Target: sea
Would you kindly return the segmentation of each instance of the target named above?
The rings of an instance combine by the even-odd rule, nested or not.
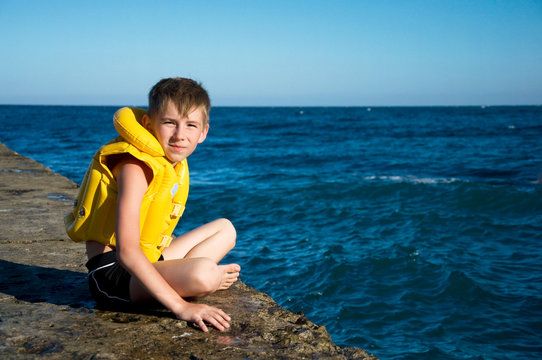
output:
[[[223,261],[241,263],[244,283],[272,296],[279,304],[293,312],[302,312],[312,321],[326,327],[336,345],[361,347],[383,359],[542,359],[542,106],[477,107],[213,107],[209,135],[189,159],[191,186],[186,211],[175,233],[179,234],[218,217],[228,217],[238,229],[237,246]],[[0,141],[21,154],[34,159],[79,184],[95,150],[116,136],[111,118],[118,107],[83,106],[4,106],[0,106]]]

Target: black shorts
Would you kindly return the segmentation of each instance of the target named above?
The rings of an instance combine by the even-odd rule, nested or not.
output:
[[[129,286],[131,277],[130,273],[121,266],[117,260],[116,255],[116,251],[112,251],[97,255],[90,259],[86,264],[88,270],[89,288],[92,296],[100,307],[115,308],[130,306],[130,291]],[[162,255],[159,260],[163,260]]]

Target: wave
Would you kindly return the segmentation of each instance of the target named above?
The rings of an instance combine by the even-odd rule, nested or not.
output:
[[[362,177],[365,181],[373,181],[380,180],[399,183],[427,184],[446,184],[458,182],[467,182],[469,181],[451,177],[453,178],[441,178],[423,177],[419,177],[412,175],[382,175],[380,176],[374,175]]]

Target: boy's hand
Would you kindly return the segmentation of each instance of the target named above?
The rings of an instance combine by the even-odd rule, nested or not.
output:
[[[205,321],[209,323],[219,330],[222,331],[230,327],[229,321],[232,319],[224,312],[220,309],[204,304],[197,304],[185,302],[179,310],[174,313],[179,319],[196,323],[204,332],[208,331]]]

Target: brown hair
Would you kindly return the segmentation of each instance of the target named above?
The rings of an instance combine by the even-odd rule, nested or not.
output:
[[[204,116],[204,126],[209,123],[210,100],[207,92],[200,83],[190,79],[177,77],[178,78],[166,78],[161,80],[153,86],[148,95],[149,99],[148,114],[152,119],[160,112],[166,112],[169,100],[175,105],[182,116],[187,116],[195,108],[202,108]]]

